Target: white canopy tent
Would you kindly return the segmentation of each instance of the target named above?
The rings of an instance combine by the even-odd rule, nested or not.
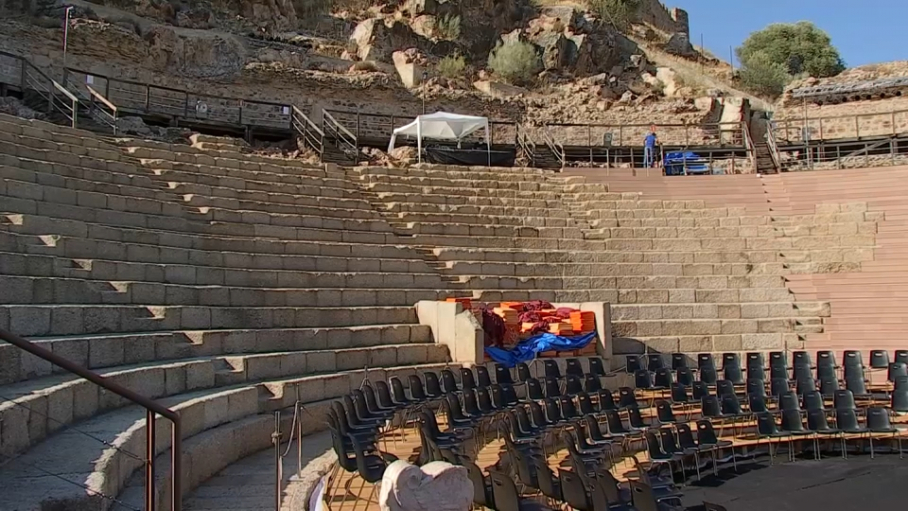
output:
[[[421,163],[422,145],[423,138],[447,140],[460,142],[464,138],[484,127],[487,150],[489,154],[489,164],[491,159],[490,144],[489,123],[487,117],[472,116],[441,112],[418,116],[414,121],[404,126],[394,129],[388,148],[388,153],[393,150],[398,135],[416,136],[419,155],[418,159]]]

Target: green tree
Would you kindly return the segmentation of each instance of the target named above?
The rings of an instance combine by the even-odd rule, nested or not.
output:
[[[741,84],[747,89],[756,94],[774,98],[780,96],[792,78],[784,65],[774,61],[764,52],[758,52],[751,55],[746,64],[739,70],[738,77]]]
[[[788,74],[794,77],[807,75],[820,78],[837,75],[845,69],[844,63],[828,34],[809,22],[804,21],[792,24],[772,24],[760,31],[752,33],[736,52],[743,68],[756,65],[764,67],[769,64],[776,64],[782,66]]]

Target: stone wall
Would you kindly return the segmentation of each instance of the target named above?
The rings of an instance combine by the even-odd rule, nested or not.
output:
[[[658,0],[643,0],[641,4],[640,17],[640,21],[644,22],[659,30],[672,34],[676,33],[689,34],[689,18],[687,12],[679,8],[668,8]]]
[[[812,140],[828,140],[884,136],[908,133],[908,98],[903,97],[880,101],[864,101],[822,106],[808,103],[799,107],[793,105],[779,109],[774,117],[776,136],[780,141],[802,142],[802,132],[805,125],[810,127]]]

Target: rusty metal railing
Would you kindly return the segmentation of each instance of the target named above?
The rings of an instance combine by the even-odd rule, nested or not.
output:
[[[56,365],[73,374],[91,382],[146,409],[146,450],[145,479],[146,483],[145,494],[145,510],[150,511],[155,510],[155,486],[154,482],[156,449],[155,413],[171,421],[172,425],[171,458],[171,511],[181,511],[182,501],[181,419],[178,413],[163,406],[158,403],[108,379],[40,346],[10,332],[0,329],[0,339],[52,364]]]

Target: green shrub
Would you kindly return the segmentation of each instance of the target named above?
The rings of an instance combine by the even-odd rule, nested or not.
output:
[[[521,41],[513,41],[503,44],[498,44],[491,52],[488,59],[489,68],[499,77],[505,81],[514,84],[521,84],[531,81],[541,69],[542,65],[540,57],[534,45]]]
[[[789,75],[796,76],[807,75],[820,78],[837,75],[846,68],[839,53],[832,43],[828,34],[811,23],[804,21],[792,24],[786,23],[771,24],[763,30],[752,33],[737,51],[737,55],[743,67],[749,67],[754,58],[762,59],[761,65],[767,62],[780,65]]]
[[[746,63],[738,72],[738,79],[744,88],[756,94],[773,98],[780,96],[792,78],[783,64],[776,62],[767,54],[763,52],[757,52],[750,55]]]
[[[456,40],[460,37],[461,31],[461,20],[460,16],[454,15],[447,15],[436,18],[434,30],[435,35],[440,39],[447,40]]]
[[[466,66],[466,62],[463,56],[457,55],[443,57],[437,64],[437,71],[443,76],[449,79],[455,79],[463,76]]]
[[[590,4],[591,10],[597,14],[602,20],[613,25],[618,30],[624,32],[628,30],[635,14],[640,9],[640,0],[591,0]]]

